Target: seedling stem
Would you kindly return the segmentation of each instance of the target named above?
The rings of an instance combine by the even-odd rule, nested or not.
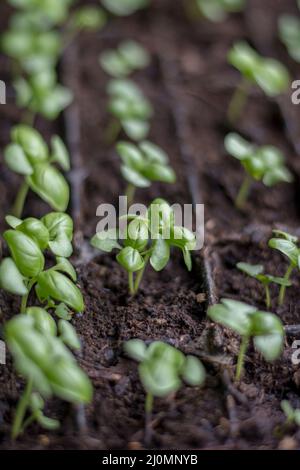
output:
[[[133,204],[136,187],[132,184],[128,184],[125,195],[127,196],[127,201],[128,207],[129,207]]]
[[[32,379],[30,379],[27,383],[23,394],[18,403],[16,411],[12,428],[12,439],[15,440],[19,435],[21,433],[23,420],[26,412],[32,392],[33,384]]]
[[[237,87],[230,102],[228,110],[228,120],[233,126],[237,121],[246,103],[251,83],[246,78],[242,78],[241,82]]]
[[[266,305],[267,309],[270,309],[271,307],[271,300],[270,289],[269,284],[266,284],[265,282],[264,287],[265,285],[266,301]]]
[[[239,353],[238,358],[237,366],[236,371],[236,381],[239,381],[242,375],[244,363],[245,354],[249,344],[249,337],[247,336],[243,336],[242,339]]]
[[[280,289],[279,298],[279,305],[282,306],[284,302],[286,289],[286,286],[282,285]],[[289,280],[291,275],[294,268],[293,264],[291,263],[288,268],[284,277],[284,278],[287,282]]]
[[[238,209],[242,209],[243,208],[248,197],[250,191],[250,187],[252,183],[252,179],[250,175],[246,174],[245,178],[240,189],[235,201],[235,204]]]
[[[149,446],[151,442],[151,422],[153,406],[154,397],[153,396],[149,391],[146,395],[145,406],[145,442],[146,446]]]
[[[23,210],[25,202],[29,189],[29,187],[25,180],[21,186],[17,194],[14,205],[12,210],[12,214],[19,219],[22,215]]]

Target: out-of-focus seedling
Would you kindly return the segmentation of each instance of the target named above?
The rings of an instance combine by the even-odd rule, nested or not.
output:
[[[65,212],[69,202],[69,187],[64,177],[53,164],[58,164],[63,170],[68,171],[70,167],[69,154],[63,142],[59,136],[53,136],[51,143],[51,151],[48,147],[41,134],[33,128],[25,125],[17,125],[12,129],[11,136],[12,142],[5,149],[4,156],[7,166],[13,171],[23,176],[24,180],[17,195],[12,213],[17,217],[21,216],[29,188],[46,202],[55,210]]]
[[[246,176],[235,201],[236,207],[242,209],[244,206],[248,197],[251,185],[254,180],[262,181],[264,185],[270,187],[281,182],[291,183],[294,177],[285,165],[285,158],[281,151],[276,147],[269,145],[259,147],[249,142],[237,133],[229,133],[226,137],[224,143],[226,151],[235,158],[240,161],[246,173]]]
[[[224,21],[229,13],[233,13],[241,11],[245,8],[246,0],[196,0],[196,4],[198,8],[203,16],[211,21],[215,22],[219,22]]]
[[[37,421],[43,428],[51,430],[57,429],[59,422],[45,416],[43,412],[44,400],[54,395],[64,400],[77,404],[85,404],[90,402],[92,398],[92,386],[87,376],[80,368],[71,352],[67,349],[66,344],[75,350],[81,347],[75,331],[70,324],[65,324],[63,320],[59,321],[58,329],[61,335],[57,336],[57,327],[51,316],[45,310],[33,307],[24,314],[16,316],[5,324],[5,339],[14,359],[15,368],[26,380],[26,386],[23,394],[18,403],[12,428],[12,438],[16,439],[32,422]],[[26,412],[29,411],[29,415],[25,420]]]
[[[272,249],[276,249],[287,257],[289,261],[289,265],[285,274],[284,278],[287,282],[289,280],[294,269],[300,268],[300,251],[298,247],[298,238],[280,230],[272,230],[275,237],[269,240],[268,244]],[[286,287],[285,285],[282,285],[280,290],[278,302],[279,302],[279,305],[283,305],[285,297]]]
[[[257,310],[257,308],[241,302],[229,299],[222,299],[220,303],[209,307],[208,311],[208,315],[210,319],[234,331],[240,335],[242,339],[238,359],[236,370],[236,381],[240,380],[243,371],[245,356],[251,338],[253,338],[254,344],[256,348],[263,356],[268,361],[273,361],[279,357],[282,351],[284,336],[284,330],[280,319],[274,314]]]
[[[287,400],[283,400],[281,403],[281,407],[285,415],[286,419],[285,425],[288,426],[295,425],[300,427],[300,409],[294,409],[291,405]]]
[[[271,308],[270,284],[274,283],[275,284],[281,286],[289,287],[292,285],[291,281],[285,279],[281,277],[275,277],[268,274],[264,274],[264,267],[261,265],[252,265],[244,262],[240,262],[235,266],[244,273],[260,282],[263,286],[265,290],[266,297],[265,301],[267,310]]]
[[[279,31],[279,36],[281,40],[286,47],[290,56],[297,62],[300,62],[300,19],[292,15],[284,14],[279,19],[278,25]]]
[[[124,235],[124,246],[119,245],[121,242],[118,231],[114,229],[98,233],[92,238],[91,243],[95,248],[105,252],[110,252],[114,249],[118,249],[117,262],[128,272],[129,290],[131,295],[135,295],[138,290],[144,274],[147,265],[149,261],[154,270],[159,272],[168,264],[170,257],[170,250],[172,246],[181,249],[188,270],[192,269],[191,251],[196,247],[196,239],[194,234],[186,228],[175,225],[173,208],[163,199],[156,199],[151,204],[145,217],[133,215],[126,216],[130,221],[126,228],[126,232]]]
[[[107,132],[107,141],[114,141],[117,137],[122,128],[128,137],[135,141],[139,141],[145,139],[147,136],[150,128],[149,121],[153,113],[152,106],[146,98],[141,90],[133,81],[126,79],[114,79],[109,82],[107,91],[110,97],[108,108],[115,119]]]
[[[277,60],[260,56],[247,42],[236,42],[233,46],[228,55],[228,62],[240,71],[242,78],[241,83],[237,88],[230,103],[228,111],[228,118],[230,122],[234,124],[240,115],[246,101],[250,87],[254,84],[261,88],[264,93],[269,97],[275,97],[283,93],[288,90],[290,82],[290,77],[286,67]]]
[[[119,142],[117,145],[117,151],[122,160],[121,172],[123,176],[128,183],[126,194],[128,198],[128,207],[132,204],[136,187],[143,188],[151,186],[151,182],[158,181],[166,183],[174,183],[176,180],[176,175],[174,171],[168,164],[168,155],[159,147],[148,141],[144,141],[137,145],[127,142]]]
[[[186,356],[179,350],[161,341],[156,341],[152,343],[147,347],[143,341],[138,339],[134,339],[124,343],[124,349],[127,355],[133,359],[139,362],[139,373],[140,379],[146,392],[145,410],[146,416],[146,440],[149,445],[150,424],[153,407],[153,403],[154,397],[165,397],[179,390],[182,385],[182,381],[191,386],[203,386],[206,374],[203,364],[195,357],[190,355]]]
[[[6,217],[6,221],[12,228],[4,232],[3,236],[8,246],[11,256],[2,260],[0,266],[0,287],[8,292],[22,297],[21,308],[21,314],[26,311],[29,294],[34,286],[38,299],[49,308],[54,309],[60,318],[70,318],[70,309],[80,313],[85,309],[82,295],[75,283],[77,278],[75,270],[68,258],[72,253],[73,221],[66,213],[49,213],[40,220],[32,218],[21,220],[11,216]],[[56,258],[56,264],[49,269],[45,270],[45,252],[47,248]]]
[[[107,50],[102,53],[99,59],[102,67],[106,73],[116,78],[122,78],[128,76],[136,70],[145,68],[150,63],[150,58],[148,53],[145,48],[135,41],[128,40],[123,42],[114,50]]]
[[[113,14],[119,16],[128,16],[134,13],[139,10],[144,8],[148,6],[151,0],[101,0],[106,9]]]

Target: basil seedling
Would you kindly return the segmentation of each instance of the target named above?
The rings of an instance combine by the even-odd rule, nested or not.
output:
[[[0,287],[11,293],[22,297],[21,313],[25,313],[29,294],[34,286],[39,300],[49,308],[55,309],[58,316],[65,318],[69,316],[69,308],[80,313],[85,309],[81,292],[75,284],[77,275],[72,265],[67,259],[72,253],[73,221],[67,214],[59,213],[49,213],[40,220],[32,218],[21,220],[11,216],[6,217],[7,222],[12,228],[6,231],[3,236],[8,246],[11,256],[3,259],[0,265]],[[44,254],[46,249],[50,250],[55,257],[56,263],[52,268],[45,270],[45,258]]]
[[[92,396],[92,386],[87,376],[78,366],[74,357],[64,344],[80,347],[76,332],[69,323],[67,327],[68,335],[64,331],[66,326],[61,319],[58,327],[63,333],[58,336],[55,323],[52,318],[45,310],[33,307],[27,310],[27,314],[17,315],[5,324],[5,340],[13,356],[16,370],[25,378],[27,382],[25,390],[18,404],[12,428],[12,438],[16,439],[32,421],[37,421],[41,426],[47,429],[56,429],[59,425],[59,421],[51,419],[43,415],[44,402],[43,398],[48,398],[54,395],[64,400],[74,403],[90,403]],[[27,419],[24,418],[28,409],[30,413]]]
[[[246,176],[235,201],[236,208],[243,208],[248,197],[251,185],[254,180],[262,181],[264,185],[270,187],[281,182],[291,183],[294,177],[285,165],[285,158],[281,151],[276,147],[268,145],[259,147],[250,143],[237,133],[230,133],[226,136],[224,144],[226,151],[235,158],[240,161],[246,173]]]
[[[203,364],[195,357],[190,355],[186,356],[179,350],[161,341],[155,341],[148,346],[141,340],[137,339],[133,339],[124,343],[124,350],[129,357],[139,362],[139,373],[140,379],[146,392],[145,408],[146,418],[146,428],[149,424],[153,408],[153,403],[154,397],[165,397],[179,390],[182,385],[182,381],[191,386],[203,386],[206,374]]]
[[[235,123],[239,116],[245,104],[249,89],[253,84],[258,85],[268,97],[275,97],[287,91],[290,83],[290,76],[285,66],[275,59],[261,57],[247,42],[236,42],[233,46],[228,55],[228,59],[229,63],[239,70],[242,76],[242,80],[232,98],[228,111],[228,117],[231,122]]]
[[[278,25],[279,29],[279,36],[281,40],[286,47],[291,58],[293,58],[296,62],[300,62],[300,52],[299,48],[300,40],[300,21],[297,17],[287,14],[283,14],[285,15],[280,16]]]
[[[128,198],[128,207],[132,204],[136,187],[143,188],[151,186],[151,182],[158,181],[166,183],[174,183],[176,180],[176,175],[173,169],[168,164],[169,159],[167,154],[159,147],[148,141],[143,141],[137,145],[127,142],[119,142],[116,147],[122,161],[121,171],[124,178],[128,183],[126,194]]]
[[[197,6],[203,16],[211,21],[216,22],[220,22],[225,20],[228,13],[233,13],[238,12],[243,10],[245,6],[246,0],[196,0]]]
[[[252,337],[256,348],[263,356],[268,361],[273,361],[279,357],[282,351],[284,336],[284,330],[280,319],[274,314],[257,310],[257,308],[241,302],[229,299],[222,299],[220,303],[209,307],[208,312],[209,318],[215,322],[219,323],[226,327],[231,329],[240,335],[242,339],[238,359],[236,370],[236,380],[240,380],[243,369],[245,356],[249,342]]]
[[[121,0],[123,1],[117,0],[102,0],[102,3],[108,11],[115,15],[120,16],[128,16],[136,12],[137,11],[146,7],[149,5],[149,0]]]
[[[291,405],[287,400],[283,400],[281,403],[281,407],[285,415],[286,419],[286,423],[284,423],[288,426],[293,425],[299,426],[300,428],[300,409],[294,409]]]
[[[173,208],[163,199],[155,199],[150,206],[146,217],[131,215],[128,216],[130,221],[126,228],[126,232],[122,238],[125,238],[123,246],[121,246],[121,237],[117,230],[114,229],[97,233],[91,240],[92,246],[104,252],[110,252],[114,249],[118,249],[117,262],[128,272],[129,290],[131,295],[136,295],[149,261],[154,270],[158,272],[165,268],[169,261],[171,247],[176,247],[181,249],[187,269],[191,271],[192,267],[191,251],[196,247],[196,239],[194,234],[186,228],[175,225]]]
[[[145,139],[147,136],[150,128],[149,121],[153,113],[152,107],[138,86],[133,81],[126,79],[114,79],[109,82],[107,91],[110,97],[108,109],[116,120],[111,127],[108,132],[110,140],[114,140],[122,128],[127,136],[133,140],[138,141]]]
[[[137,70],[145,68],[150,63],[150,58],[148,53],[145,48],[135,41],[128,40],[123,42],[114,50],[107,50],[102,53],[99,59],[101,65],[104,71],[115,78],[120,78],[125,77]]]
[[[269,240],[268,244],[272,249],[276,249],[287,257],[289,261],[289,265],[286,272],[284,276],[285,281],[289,281],[289,280],[294,269],[300,267],[300,250],[298,247],[298,238],[287,233],[279,230],[272,230],[275,237]],[[286,291],[286,286],[282,285],[280,290],[279,297],[279,305],[283,305]]]
[[[268,274],[264,274],[264,267],[261,265],[253,265],[241,262],[236,265],[239,270],[251,277],[252,277],[261,283],[265,289],[266,299],[265,301],[267,309],[271,309],[271,305],[270,284],[273,283],[281,286],[289,287],[293,284],[289,281],[282,277],[275,277]]]
[[[20,188],[16,198],[13,210],[13,214],[17,217],[21,216],[29,188],[46,202],[55,210],[65,212],[69,202],[69,187],[64,177],[53,164],[58,164],[63,170],[68,171],[70,168],[69,154],[63,142],[59,136],[54,136],[51,141],[51,150],[49,150],[46,143],[41,135],[34,128],[24,125],[17,125],[12,129],[11,136],[12,143],[5,148],[4,155],[5,161],[8,167],[13,171],[24,176],[24,181]]]

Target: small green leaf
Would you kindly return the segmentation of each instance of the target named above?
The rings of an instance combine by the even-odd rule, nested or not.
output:
[[[75,270],[73,266],[67,258],[61,257],[56,257],[56,260],[57,264],[55,267],[55,269],[63,273],[68,274],[69,278],[70,277],[75,283],[77,279],[77,275]]]
[[[116,229],[112,229],[105,231],[96,233],[91,240],[91,245],[95,248],[105,252],[110,252],[114,249],[120,249],[122,248],[118,242],[117,239],[117,233]]]
[[[15,143],[20,145],[32,164],[40,163],[48,161],[48,149],[46,144],[40,133],[34,129],[25,125],[21,124],[16,126],[12,130],[12,139]]]
[[[16,230],[23,232],[36,242],[39,247],[43,250],[48,246],[49,240],[49,234],[48,230],[45,226],[40,220],[33,218],[27,218],[20,224],[16,228]]]
[[[135,249],[129,246],[122,249],[117,256],[117,260],[121,266],[122,266],[129,272],[135,272],[141,270],[144,266],[144,261],[142,257],[139,252]]]
[[[74,328],[68,321],[61,319],[58,323],[58,328],[60,335],[61,340],[68,346],[72,349],[77,350],[81,349],[81,345],[75,329]]]
[[[234,330],[238,333],[243,336],[249,336],[251,333],[251,320],[249,314],[255,313],[256,308],[240,302],[227,299],[222,299],[220,304],[216,304],[208,308],[208,317],[214,321]]]
[[[7,243],[15,263],[22,275],[28,278],[34,278],[43,270],[45,262],[43,254],[37,244],[27,235],[17,230],[9,230],[5,232],[3,236]]]
[[[263,273],[264,269],[265,268],[261,265],[252,265],[247,263],[241,262],[240,262],[236,264],[237,268],[248,275],[252,277],[257,278],[258,275]]]
[[[160,271],[165,268],[165,267],[168,263],[170,256],[170,247],[166,241],[161,238],[158,238],[154,243],[154,247],[151,255],[150,262],[151,266],[157,271]]]
[[[195,357],[190,355],[186,356],[186,360],[182,373],[182,377],[185,382],[191,386],[200,386],[204,383],[206,375],[205,369],[201,362]]]
[[[22,224],[22,220],[16,217],[9,215],[5,217],[5,219],[6,223],[12,228],[14,229],[21,224]]]
[[[128,118],[122,120],[122,126],[125,132],[128,136],[130,138],[133,140],[138,141],[142,140],[146,138],[149,132],[150,128],[150,124],[146,121],[141,119],[135,118]]]
[[[33,318],[35,327],[40,333],[45,334],[49,334],[56,337],[57,331],[56,323],[50,314],[42,308],[36,307],[30,307],[26,309],[26,314]]]
[[[139,362],[142,362],[146,357],[146,347],[145,343],[141,340],[137,339],[133,339],[124,343],[124,350],[127,355],[131,358]]]
[[[136,187],[145,188],[150,186],[151,184],[149,180],[133,169],[122,164],[121,169],[122,175],[126,181],[132,184]]]
[[[51,142],[52,149],[51,160],[54,162],[60,163],[59,164],[63,170],[68,171],[70,170],[70,157],[67,149],[64,143],[60,137],[56,135],[52,137]]]
[[[127,65],[133,69],[137,69],[146,67],[149,63],[150,60],[148,52],[140,44],[135,41],[128,40],[121,43],[118,49],[121,56],[124,60]]]
[[[72,316],[72,312],[70,310],[64,303],[61,303],[56,307],[55,312],[56,316],[61,319],[68,321],[71,320]]]
[[[15,172],[24,175],[30,175],[34,172],[31,164],[25,154],[21,146],[17,144],[9,144],[5,149],[4,154],[4,158],[7,165],[10,169]]]
[[[279,251],[283,254],[288,257],[288,258],[294,266],[297,266],[298,262],[299,250],[295,244],[291,241],[283,239],[275,238],[274,238],[270,240],[269,239],[268,246]]]
[[[139,147],[141,150],[145,155],[150,162],[160,163],[158,164],[164,165],[168,163],[168,156],[165,151],[161,149],[161,148],[149,141],[144,141],[139,144]]]
[[[15,263],[12,258],[4,258],[0,264],[0,287],[6,291],[16,295],[23,296],[27,294],[28,290],[24,282],[24,278],[18,269]]]
[[[255,147],[243,138],[243,137],[236,133],[229,133],[225,138],[224,144],[227,152],[232,156],[239,160],[243,160],[249,156],[255,151]]]
[[[105,12],[100,8],[95,6],[89,5],[91,6],[85,6],[78,8],[73,14],[72,21],[72,25],[75,29],[82,30],[80,29],[93,30],[97,30],[103,28],[107,20]]]

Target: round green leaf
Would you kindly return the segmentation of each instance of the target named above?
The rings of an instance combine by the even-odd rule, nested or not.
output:
[[[60,339],[68,346],[72,349],[77,350],[81,349],[81,345],[75,329],[74,328],[68,321],[61,319],[58,323],[58,328],[60,335]]]
[[[34,129],[26,125],[21,124],[14,127],[12,131],[12,140],[21,146],[24,152],[29,159],[32,164],[46,162],[48,158],[48,149],[46,144],[40,133]]]
[[[121,250],[117,256],[117,260],[121,266],[122,266],[129,272],[135,272],[141,270],[144,266],[144,261],[142,257],[139,252],[135,249],[129,246],[127,246]]]
[[[141,362],[145,359],[146,355],[146,348],[147,350],[145,343],[141,340],[137,339],[133,339],[124,343],[124,350],[127,355],[131,358],[139,362]]]
[[[52,149],[51,160],[58,163],[65,171],[69,171],[70,169],[70,159],[68,151],[64,143],[60,137],[56,135],[52,137],[51,142]]]
[[[155,270],[156,271],[160,271],[165,268],[165,267],[168,263],[170,256],[170,247],[168,243],[164,240],[161,237],[154,242],[154,245],[150,260],[151,267],[152,266]]]
[[[120,249],[122,248],[119,244],[117,240],[117,236],[116,229],[112,229],[105,231],[96,233],[91,240],[91,245],[95,248],[105,252],[110,252],[114,249]]]
[[[34,322],[34,326],[40,333],[45,334],[49,334],[56,337],[57,331],[56,323],[50,314],[45,310],[43,308],[35,307],[30,307],[26,309],[26,314],[33,318]]]
[[[189,385],[192,386],[200,386],[204,384],[206,374],[204,366],[202,364],[196,357],[188,355],[186,358],[186,360],[182,373],[182,377],[185,382]]]
[[[18,230],[24,233],[34,240],[41,249],[41,250],[45,250],[47,248],[49,241],[49,234],[48,230],[45,226],[40,220],[33,218],[26,218],[21,224],[17,226],[16,230]]]
[[[0,287],[8,292],[16,295],[23,296],[27,294],[28,290],[24,282],[24,278],[18,269],[13,259],[9,258],[4,258],[0,264]]]
[[[4,154],[4,158],[7,165],[11,170],[17,173],[24,175],[29,175],[33,173],[33,169],[21,146],[17,144],[9,144],[5,149]]]
[[[33,240],[27,235],[17,230],[9,230],[4,233],[3,237],[6,241],[8,245],[13,258],[18,268],[22,275],[28,278],[34,278],[43,270],[45,262],[43,254],[38,246],[34,240]]]

